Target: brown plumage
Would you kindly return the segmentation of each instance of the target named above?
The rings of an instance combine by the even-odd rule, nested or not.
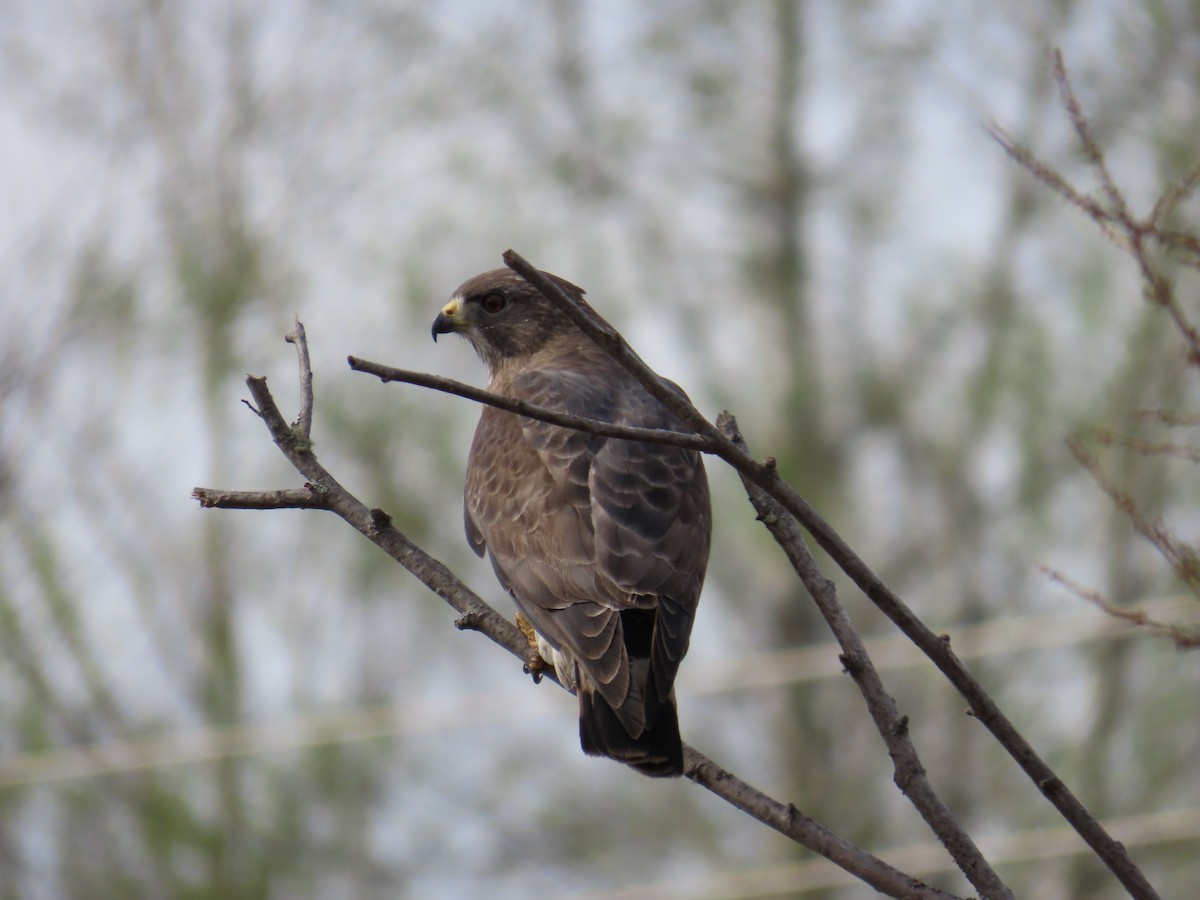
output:
[[[674,776],[682,773],[682,754],[673,685],[687,647],[708,558],[711,528],[709,490],[700,454],[680,448],[598,437],[484,407],[470,451],[465,492],[465,519],[468,541],[478,555],[488,554],[498,577],[547,646],[542,651],[561,679],[577,689],[581,743],[586,753],[622,760],[648,776]],[[456,331],[468,339],[489,367],[489,390],[554,410],[625,425],[685,430],[672,414],[527,282],[506,268],[480,274],[461,285],[433,323],[433,336]],[[550,276],[588,310],[580,288]]]

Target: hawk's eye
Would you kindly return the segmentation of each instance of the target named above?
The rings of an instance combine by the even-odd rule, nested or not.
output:
[[[497,292],[492,292],[484,295],[480,300],[479,304],[482,310],[486,313],[493,315],[497,314],[504,310],[508,304],[508,299],[503,293]]]

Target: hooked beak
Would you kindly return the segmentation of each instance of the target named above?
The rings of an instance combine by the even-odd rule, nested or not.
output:
[[[432,325],[431,334],[435,344],[440,334],[452,333],[461,329],[463,323],[460,315],[461,305],[456,296],[439,312]]]

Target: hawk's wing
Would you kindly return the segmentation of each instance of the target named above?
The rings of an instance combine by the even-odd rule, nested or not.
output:
[[[498,574],[539,632],[555,646],[572,652],[586,681],[591,682],[634,738],[645,726],[646,699],[641,686],[653,684],[657,700],[667,699],[686,648],[707,561],[710,525],[707,483],[698,453],[674,447],[602,438],[486,408],[483,412],[471,451],[465,505],[468,538],[480,554],[486,545]],[[658,428],[680,427],[660,404],[615,365],[588,369],[538,369],[516,377],[508,394],[543,407],[621,424]],[[646,659],[650,677],[631,678],[631,655]],[[649,614],[635,620],[621,614],[637,609]]]

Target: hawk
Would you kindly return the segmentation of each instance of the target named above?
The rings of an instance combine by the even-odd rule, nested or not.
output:
[[[618,759],[650,777],[679,776],[684,768],[673,685],[688,644],[709,555],[711,523],[710,493],[700,453],[682,448],[598,436],[537,421],[485,405],[472,441],[466,477],[464,516],[468,543],[479,556],[488,555],[498,578],[533,627],[540,655],[578,696],[581,746],[586,754]],[[432,335],[459,333],[470,342],[489,369],[488,390],[553,410],[622,425],[685,431],[682,423],[527,281],[506,268],[478,274],[461,285],[433,322]],[[548,277],[593,316],[579,287],[547,273]]]

